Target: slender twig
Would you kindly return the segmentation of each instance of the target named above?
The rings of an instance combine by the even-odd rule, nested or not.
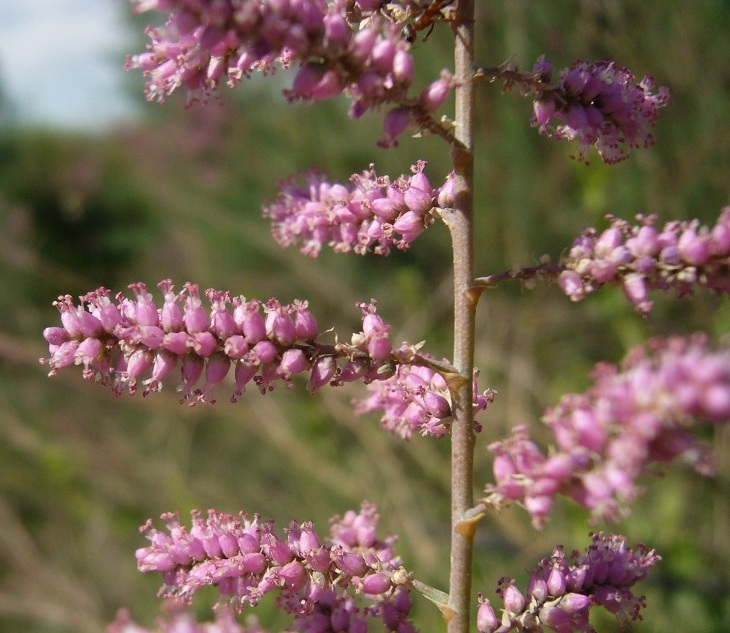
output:
[[[542,280],[554,280],[564,270],[564,266],[547,263],[541,264],[529,267],[516,267],[512,269],[498,273],[474,279],[472,288],[479,291],[488,290],[496,287],[500,282],[518,279],[523,281]]]

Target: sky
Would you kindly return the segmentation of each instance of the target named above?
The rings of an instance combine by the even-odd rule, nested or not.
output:
[[[132,116],[133,110],[129,97],[125,96],[123,86],[126,79],[122,64],[134,41],[134,36],[123,16],[129,5],[127,0],[0,0],[0,85],[3,95],[11,104],[11,120],[24,124],[37,124],[82,129],[99,130]]]

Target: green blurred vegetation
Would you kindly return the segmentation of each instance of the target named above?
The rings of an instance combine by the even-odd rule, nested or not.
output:
[[[221,393],[217,406],[181,407],[172,388],[149,398],[117,398],[68,369],[49,381],[36,359],[46,354],[40,332],[58,319],[51,302],[59,293],[81,294],[102,284],[119,291],[138,279],[152,286],[166,277],[258,297],[307,298],[321,325],[346,334],[360,325],[354,301],[378,297],[381,315],[395,326],[394,340],[427,340],[431,352],[450,356],[450,255],[447,230],[434,226],[409,252],[385,258],[324,254],[316,261],[275,245],[259,212],[261,202],[276,195],[276,181],[315,164],[340,181],[374,161],[379,172],[399,175],[420,157],[429,160],[428,175],[438,184],[449,169],[449,156],[437,138],[405,139],[397,152],[375,149],[381,120],[376,116],[350,122],[345,101],[290,107],[277,94],[282,78],[249,80],[219,104],[184,110],[179,96],[164,106],[148,105],[149,120],[99,136],[69,135],[60,130],[0,129],[0,268],[0,631],[56,633],[101,631],[119,606],[130,605],[140,622],[153,623],[158,579],[138,574],[132,552],[144,543],[135,528],[166,510],[195,508],[258,512],[284,526],[291,518],[312,519],[323,530],[329,517],[369,499],[379,505],[385,530],[400,534],[404,563],[424,581],[446,589],[448,559],[448,444],[419,438],[405,444],[381,432],[375,419],[353,419],[348,400],[361,392],[357,386],[310,397],[302,385],[262,397],[253,391],[233,407]],[[640,3],[615,0],[549,3],[511,0],[478,4],[478,58],[487,66],[511,58],[525,69],[543,52],[560,68],[576,58],[613,57],[639,75],[650,72],[673,93],[656,129],[658,144],[609,169],[595,159],[588,168],[569,160],[570,144],[549,142],[528,126],[532,103],[487,84],[479,88],[477,271],[482,275],[533,262],[545,252],[556,258],[585,225],[600,225],[605,214],[657,213],[661,220],[694,216],[711,223],[728,200],[730,156],[730,2],[718,0]],[[637,318],[619,292],[606,291],[576,306],[551,286],[527,291],[515,284],[484,295],[479,310],[477,357],[483,383],[499,390],[477,449],[478,483],[489,480],[488,444],[517,423],[532,422],[564,392],[584,389],[589,369],[599,360],[615,361],[649,334],[707,330],[720,337],[730,324],[727,300],[701,294],[691,301],[659,296],[649,319]],[[665,558],[642,589],[648,595],[645,619],[635,631],[683,630],[706,633],[730,630],[730,576],[728,431],[708,437],[718,451],[718,476],[708,481],[678,466],[666,469],[620,526],[604,526],[655,546]],[[478,533],[474,588],[490,595],[500,575],[521,577],[559,541],[571,550],[588,544],[585,513],[567,502],[559,504],[550,527],[538,534],[518,507],[485,520]],[[450,61],[448,28],[414,48],[424,82]],[[438,614],[424,599],[416,607],[423,631],[440,630]],[[616,631],[613,618],[595,622],[600,631]]]

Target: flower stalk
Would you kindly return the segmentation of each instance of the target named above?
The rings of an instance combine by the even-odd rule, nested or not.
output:
[[[454,274],[454,365],[463,377],[471,377],[474,364],[474,328],[476,300],[470,292],[473,276],[473,135],[474,113],[473,80],[474,52],[474,0],[460,0],[456,5],[454,28],[455,44],[455,76],[458,82],[455,92],[455,139],[451,151],[454,169],[453,188],[453,209],[445,215],[452,239]],[[473,534],[458,529],[467,512],[473,505],[473,462],[475,439],[472,415],[472,380],[465,380],[459,388],[455,401],[451,440],[451,538],[448,628],[449,633],[465,633],[469,632],[472,565]]]

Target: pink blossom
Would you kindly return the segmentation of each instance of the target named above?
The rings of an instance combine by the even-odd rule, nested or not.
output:
[[[415,433],[439,437],[445,436],[449,432],[452,419],[452,397],[444,377],[429,366],[404,364],[397,367],[393,375],[385,380],[375,381],[368,385],[369,396],[355,403],[355,411],[361,415],[377,411],[381,413],[381,427],[407,440]],[[489,390],[479,395],[475,381],[474,413],[484,410],[494,397],[494,392]]]
[[[205,292],[210,308],[205,307],[197,285],[188,283],[177,295],[169,279],[159,283],[165,301],[159,308],[143,283],[131,284],[137,300],[130,300],[119,293],[116,306],[110,302],[108,290],[101,288],[82,297],[76,306],[70,296],[62,296],[55,304],[61,314],[62,327],[48,327],[43,332],[49,346],[49,357],[40,361],[48,365],[50,377],[68,365],[82,365],[84,377],[109,387],[118,395],[125,390],[134,395],[142,384],[146,395],[160,391],[164,381],[179,381],[182,401],[192,405],[198,402],[215,403],[214,393],[227,379],[233,382],[231,401],[236,402],[249,384],[253,382],[262,393],[270,392],[278,382],[290,387],[295,374],[308,375],[310,392],[329,384],[335,386],[356,380],[368,383],[390,379],[399,365],[424,362],[416,347],[406,344],[395,350],[389,337],[390,327],[377,312],[376,302],[358,303],[364,329],[352,335],[350,342],[340,341],[335,344],[320,342],[318,325],[306,301],[296,300],[291,304],[283,304],[274,298],[264,302],[212,289]],[[450,414],[445,399],[432,393],[421,403],[425,410],[445,418]],[[487,405],[482,395],[476,401],[479,408]],[[393,195],[394,204],[408,206]],[[423,187],[427,181],[423,175],[417,182]],[[116,314],[111,320],[103,315]]]
[[[106,633],[258,633],[267,633],[256,622],[249,622],[244,626],[237,621],[234,614],[230,609],[224,608],[216,610],[214,621],[203,623],[197,622],[191,613],[184,609],[184,605],[176,605],[171,614],[169,609],[163,618],[158,622],[158,626],[153,629],[142,627],[134,622],[128,610],[124,609],[119,610],[114,621],[106,628]]]
[[[656,218],[652,216],[641,217],[640,225],[632,226],[620,219],[609,216],[610,226],[600,233],[591,228],[585,230],[574,242],[573,246],[561,263],[564,269],[558,278],[559,286],[572,300],[577,301],[594,292],[607,283],[621,286],[625,294],[638,313],[646,316],[654,304],[648,299],[650,290],[675,290],[679,296],[689,295],[696,286],[708,288],[718,293],[730,293],[730,279],[726,262],[730,243],[730,207],[725,207],[713,227],[701,226],[698,221],[670,221],[661,229],[655,227]]]
[[[591,535],[592,543],[582,555],[575,551],[567,558],[561,546],[556,547],[551,557],[542,560],[537,569],[531,573],[528,584],[528,596],[523,595],[511,578],[501,578],[497,591],[504,603],[503,617],[498,619],[489,601],[480,594],[477,627],[480,633],[506,633],[511,630],[552,631],[559,633],[595,633],[589,621],[589,609],[599,606],[616,615],[622,628],[641,618],[640,610],[644,605],[644,598],[633,593],[631,589],[636,582],[645,578],[649,570],[661,559],[654,551],[640,545],[634,549],[627,546],[625,536],[597,533]]]
[[[233,86],[254,72],[268,73],[297,64],[299,69],[290,88],[283,90],[287,100],[326,100],[344,93],[351,101],[350,115],[356,119],[372,108],[385,104],[407,107],[425,116],[443,102],[454,83],[440,78],[419,99],[408,95],[414,76],[414,63],[408,39],[402,34],[402,25],[390,19],[387,13],[372,9],[380,3],[304,2],[283,1],[274,3],[227,0],[213,3],[190,0],[134,0],[136,12],[159,11],[170,14],[164,26],[146,29],[151,41],[146,52],[127,57],[126,69],[141,69],[148,80],[146,91],[148,100],[162,101],[178,88],[186,87],[189,101],[204,100],[223,83]],[[390,136],[392,145],[402,129]]]
[[[188,604],[196,592],[206,586],[215,586],[219,592],[219,605],[241,611],[247,606],[255,606],[266,594],[278,593],[277,603],[295,619],[294,630],[310,630],[314,614],[324,614],[344,624],[381,617],[388,631],[402,631],[401,626],[408,626],[411,603],[403,579],[407,577],[393,549],[394,539],[377,537],[378,514],[374,506],[364,502],[359,512],[351,511],[332,520],[329,538],[320,539],[311,523],[290,522],[284,539],[276,535],[271,522],[261,522],[258,516],[251,518],[242,513],[236,516],[209,510],[207,518],[193,510],[190,530],[181,524],[177,512],[161,515],[167,530],[157,531],[150,520],[140,529],[150,542],[149,546],[136,550],[138,568],[145,573],[160,572],[165,582],[161,594]]]
[[[649,130],[655,123],[658,109],[665,106],[669,97],[668,88],[660,87],[656,93],[653,78],[646,76],[638,82],[630,71],[607,59],[593,63],[578,60],[559,74],[555,87],[542,89],[535,105],[533,124],[545,135],[577,142],[574,158],[587,163],[587,151],[593,145],[605,163],[612,164],[627,158],[630,148],[647,147],[655,142]],[[550,84],[552,67],[540,59],[532,70],[544,84]]]
[[[713,351],[705,336],[656,339],[631,352],[620,367],[606,364],[598,365],[593,372],[594,384],[586,393],[565,395],[557,406],[546,411],[543,420],[553,433],[554,449],[549,458],[531,441],[524,426],[516,427],[510,439],[492,444],[489,448],[495,454],[494,469],[496,484],[486,487],[493,501],[510,499],[523,503],[538,528],[545,523],[557,493],[566,494],[597,516],[616,521],[627,513],[626,505],[642,493],[638,480],[647,475],[650,465],[680,458],[693,464],[700,473],[710,471],[707,447],[689,433],[689,423],[722,424],[730,420],[730,351],[724,347]]]
[[[338,252],[389,254],[392,247],[404,250],[433,222],[437,213],[433,202],[438,192],[433,190],[424,172],[426,162],[420,161],[412,168],[413,176],[401,176],[394,181],[376,174],[372,165],[368,171],[351,176],[351,186],[330,183],[320,174],[313,171],[303,175],[304,186],[290,180],[284,183],[276,200],[263,208],[264,215],[272,220],[272,236],[282,246],[298,245],[302,253],[316,257],[326,244]]]

